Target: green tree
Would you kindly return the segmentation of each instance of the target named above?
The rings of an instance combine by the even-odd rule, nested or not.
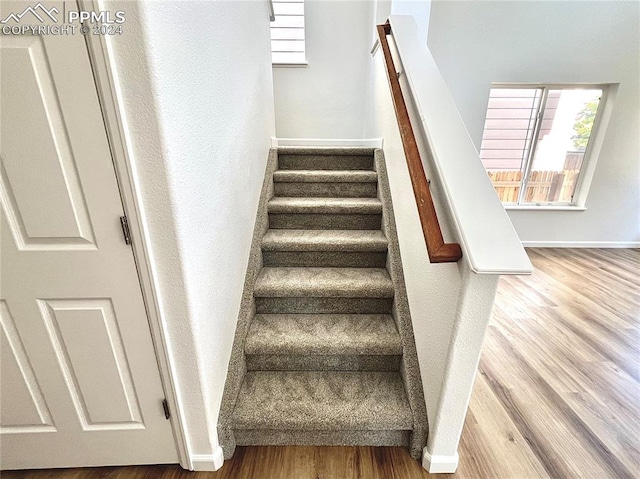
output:
[[[598,99],[594,99],[593,101],[587,102],[581,111],[577,115],[573,128],[576,134],[572,136],[573,145],[576,150],[581,151],[585,150],[590,136],[597,110],[599,101]]]

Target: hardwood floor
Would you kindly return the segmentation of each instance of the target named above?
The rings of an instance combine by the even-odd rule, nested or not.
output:
[[[499,286],[491,324],[488,331],[460,446],[460,467],[455,475],[428,475],[402,448],[256,447],[239,448],[234,458],[216,473],[191,473],[174,466],[79,469],[59,471],[2,472],[2,479],[182,478],[207,479],[313,479],[344,479],[485,478],[508,479],[535,478],[640,478],[640,250],[528,249],[536,271],[529,277],[502,277]]]

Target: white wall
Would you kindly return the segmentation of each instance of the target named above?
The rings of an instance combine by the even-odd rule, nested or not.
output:
[[[116,66],[122,103],[129,133],[129,146],[142,196],[145,225],[149,233],[162,316],[166,327],[184,411],[190,453],[200,467],[213,467],[213,457],[221,459],[216,432],[217,419],[238,313],[257,208],[271,137],[275,132],[267,7],[265,2],[228,2],[167,2],[122,3],[118,7],[127,12],[126,34],[111,39],[112,56]],[[106,6],[115,10],[115,3]]]
[[[273,67],[277,137],[284,138],[336,139],[356,139],[369,138],[372,130],[371,103],[374,93],[371,89],[370,51],[375,38],[375,25],[386,21],[390,14],[405,14],[414,16],[420,28],[420,36],[426,44],[430,0],[305,0],[306,53],[308,66],[299,68],[285,67]]]
[[[426,44],[427,40],[427,33],[429,22],[431,0],[374,0],[376,7],[375,18],[376,24],[381,24],[386,22],[391,14],[398,15],[410,15],[414,18],[418,27],[418,32],[421,44]]]
[[[575,245],[610,245],[635,243],[640,246],[640,143],[637,138],[640,127],[640,2],[546,1],[517,2],[433,1],[431,8],[428,43],[476,146],[480,146],[490,86],[492,82],[619,83],[619,88],[584,212],[566,211],[509,211],[509,215],[521,239],[526,242]]]
[[[431,0],[391,0],[391,14],[396,15],[412,15],[418,27],[418,34],[421,44],[423,45],[427,43],[427,36],[430,14]]]
[[[430,425],[435,422],[445,372],[450,339],[455,316],[461,276],[457,264],[431,264],[429,260],[417,207],[385,71],[381,49],[373,59],[373,80],[375,96],[373,100],[373,113],[377,121],[372,136],[384,137],[384,151],[400,250],[418,357],[420,365],[428,417]],[[448,241],[452,240],[449,218],[438,193],[434,191],[437,208],[442,221],[445,237]],[[424,145],[421,141],[420,146],[424,152]]]
[[[305,0],[305,26],[307,66],[299,68],[285,67],[273,67],[277,136],[281,138],[356,139],[364,138],[367,121],[369,98],[368,82],[370,63],[370,51],[372,46],[375,2],[367,0]]]

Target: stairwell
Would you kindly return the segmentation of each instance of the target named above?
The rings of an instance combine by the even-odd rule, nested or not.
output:
[[[383,151],[369,148],[280,148],[271,152],[263,189],[245,287],[219,420],[219,437],[227,458],[232,456],[236,445],[369,445],[409,447],[412,457],[419,458],[426,440],[427,419],[386,174]]]

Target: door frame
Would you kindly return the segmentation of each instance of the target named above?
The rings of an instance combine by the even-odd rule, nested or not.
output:
[[[148,235],[141,221],[142,212],[139,188],[135,180],[123,125],[123,117],[112,70],[111,56],[104,35],[84,35],[97,93],[120,194],[132,239],[132,248],[142,294],[163,389],[171,413],[170,418],[180,466],[190,471],[194,469],[185,432],[185,421],[183,404],[177,393],[177,387],[174,375],[174,363],[173,358],[167,346],[168,336],[166,325],[161,316],[157,290],[158,281],[151,265]],[[87,11],[99,11],[100,7],[97,0],[78,0],[80,7]]]

